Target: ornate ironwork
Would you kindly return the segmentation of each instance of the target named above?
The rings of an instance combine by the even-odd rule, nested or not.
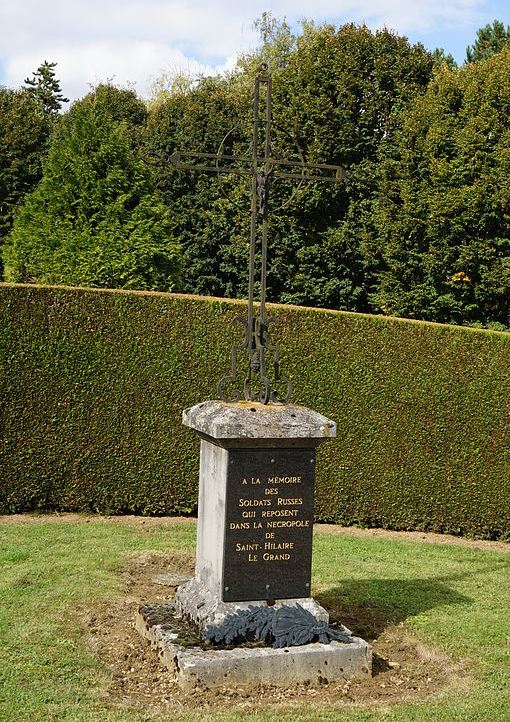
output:
[[[242,325],[244,332],[243,343],[233,345],[231,356],[231,372],[221,378],[217,385],[219,397],[224,400],[240,400],[243,396],[247,401],[274,402],[288,402],[291,392],[290,380],[280,374],[278,345],[269,343],[268,336],[269,326],[276,320],[266,314],[268,216],[270,189],[273,180],[283,179],[299,181],[298,188],[305,181],[338,182],[343,178],[344,170],[341,166],[305,163],[301,152],[297,161],[274,158],[271,153],[271,100],[272,80],[265,63],[255,79],[254,90],[252,138],[251,156],[228,155],[221,152],[227,138],[232,132],[227,133],[216,153],[176,151],[169,158],[175,167],[181,170],[203,171],[217,173],[251,177],[251,211],[247,318],[235,317],[232,323]],[[255,273],[259,219],[261,219],[260,269],[258,313],[255,308]],[[248,369],[241,390],[238,386],[238,355],[243,352],[248,353]],[[286,384],[286,394],[280,397],[268,378],[268,356],[271,360],[273,383]],[[260,144],[259,134],[262,130],[263,150],[259,151]],[[233,389],[229,396],[226,389],[231,385]],[[216,161],[211,166],[206,161]]]
[[[233,613],[225,616],[221,624],[208,626],[203,633],[204,639],[212,643],[226,645],[239,644],[253,639],[270,644],[275,648],[280,648],[303,645],[318,641],[323,644],[328,644],[334,640],[349,644],[353,642],[353,638],[346,628],[331,628],[327,622],[316,619],[313,614],[298,603],[294,606],[284,605],[278,607],[249,605],[247,609],[240,609]]]

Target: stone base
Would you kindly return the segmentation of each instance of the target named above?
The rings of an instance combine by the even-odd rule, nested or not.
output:
[[[158,651],[161,661],[174,675],[182,689],[261,685],[289,687],[299,684],[324,684],[346,679],[361,679],[370,677],[372,666],[372,650],[369,644],[361,639],[353,636],[350,644],[333,641],[329,644],[316,643],[280,649],[268,647],[239,647],[231,649],[204,649],[199,646],[185,646],[179,639],[179,624],[169,604],[142,605],[137,612],[136,628]]]
[[[195,625],[200,632],[207,627],[220,625],[226,616],[235,612],[240,609],[248,609],[249,605],[260,606],[267,606],[267,602],[263,600],[240,602],[224,602],[220,600],[196,577],[184,584],[179,586],[175,593],[174,606],[176,614],[183,619]],[[272,606],[276,609],[283,605],[293,606],[299,604],[314,615],[317,620],[329,622],[329,613],[312,598],[307,598],[276,600]]]

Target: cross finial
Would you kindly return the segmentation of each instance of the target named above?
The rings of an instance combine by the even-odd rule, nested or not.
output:
[[[248,309],[246,318],[239,316],[233,319],[233,323],[243,325],[243,342],[233,345],[231,355],[231,372],[220,379],[216,387],[221,399],[256,401],[266,404],[270,402],[288,402],[291,392],[291,382],[281,375],[279,366],[280,358],[277,344],[269,343],[268,334],[269,326],[276,320],[267,315],[266,302],[268,216],[271,183],[277,179],[290,179],[298,181],[300,186],[304,181],[321,181],[338,182],[343,176],[343,167],[324,164],[306,164],[302,158],[298,161],[281,160],[271,156],[271,116],[272,82],[267,63],[261,63],[254,85],[254,96],[251,157],[224,155],[219,149],[217,153],[181,152],[176,150],[169,158],[178,169],[203,170],[219,174],[231,173],[251,177],[251,205],[250,246],[248,270]],[[255,308],[255,260],[260,234],[260,280],[257,312]],[[241,387],[238,366],[238,356],[244,352],[248,354],[248,365]],[[216,160],[216,165],[192,164],[194,159]],[[283,396],[278,394],[275,384],[286,388]],[[182,161],[183,156],[192,162],[186,163]],[[262,131],[263,144],[259,137]]]

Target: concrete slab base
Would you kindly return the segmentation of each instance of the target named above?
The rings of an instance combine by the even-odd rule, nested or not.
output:
[[[186,646],[182,639],[182,620],[176,617],[171,604],[146,604],[139,608],[136,619],[136,628],[158,651],[161,661],[174,675],[182,689],[192,689],[196,687],[211,688],[225,686],[249,686],[258,684],[285,687],[291,687],[297,684],[323,684],[344,679],[362,679],[370,676],[372,667],[372,650],[370,644],[353,635],[351,643],[332,642],[328,644],[315,643],[280,649],[262,646],[252,647],[238,647],[231,649],[205,649],[198,644]]]

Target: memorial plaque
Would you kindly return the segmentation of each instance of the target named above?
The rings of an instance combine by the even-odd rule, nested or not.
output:
[[[315,448],[250,448],[252,449],[230,449],[227,477],[224,556],[223,561],[223,602],[310,597],[315,465]]]

